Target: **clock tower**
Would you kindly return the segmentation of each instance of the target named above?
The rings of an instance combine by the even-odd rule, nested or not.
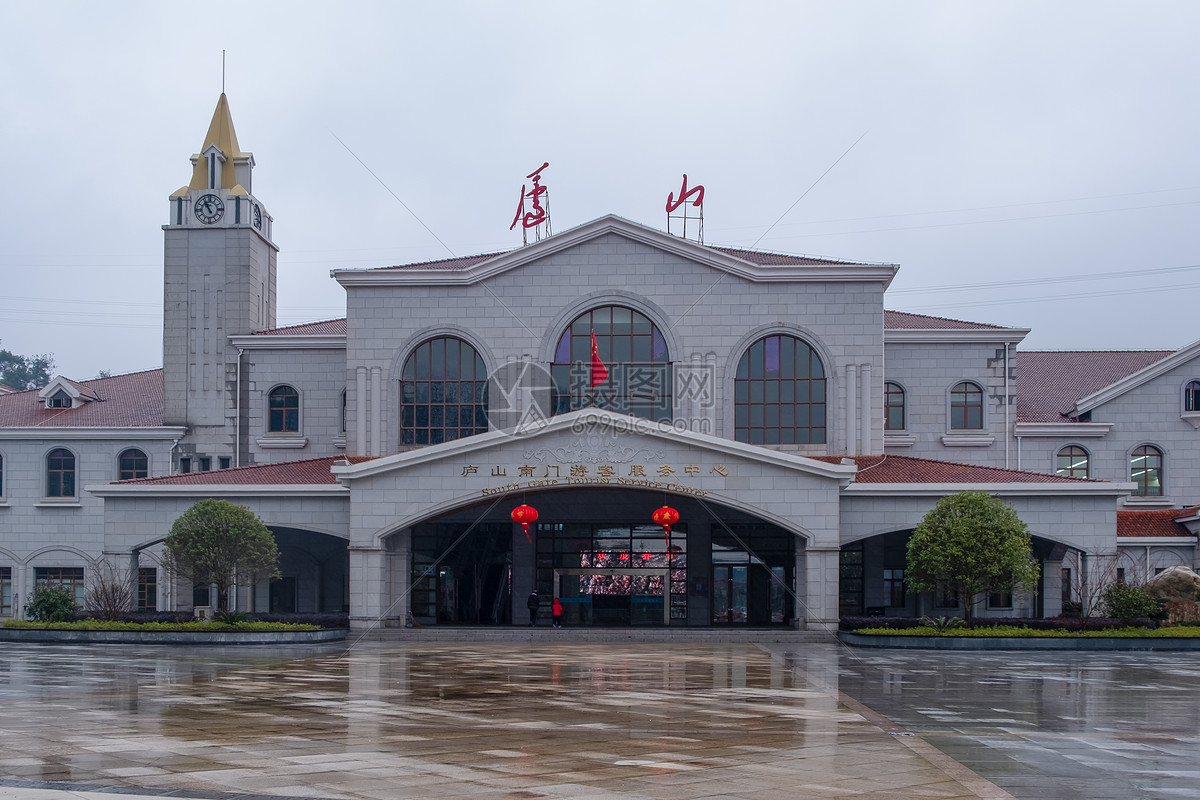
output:
[[[230,345],[229,336],[248,334],[276,326],[276,278],[278,249],[272,239],[273,220],[253,193],[252,172],[255,164],[253,155],[240,149],[225,93],[221,93],[200,152],[191,156],[192,180],[170,196],[169,223],[165,225],[164,288],[164,340],[165,424],[188,426],[189,433],[176,449],[176,470],[246,464],[247,440],[238,417],[245,414],[248,387],[238,350]]]

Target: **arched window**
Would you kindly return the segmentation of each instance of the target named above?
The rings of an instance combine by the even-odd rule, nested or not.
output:
[[[893,382],[885,382],[885,430],[894,431],[905,430],[906,424],[905,390],[898,384]]]
[[[51,451],[46,458],[46,497],[76,497],[75,479],[76,475],[76,462],[74,454],[65,448],[58,448]]]
[[[1134,496],[1142,496],[1151,497],[1163,495],[1163,481],[1164,475],[1162,451],[1151,445],[1145,445],[1135,448],[1131,455],[1131,480],[1137,484],[1137,488],[1134,492]]]
[[[429,340],[419,345],[407,359],[402,372],[400,445],[420,445],[437,444],[488,431],[487,371],[483,359],[469,343],[454,337],[442,337]]]
[[[119,480],[142,478],[148,477],[148,457],[142,450],[135,448],[129,448],[120,453],[118,461]]]
[[[1184,410],[1187,412],[1200,412],[1200,381],[1192,380],[1186,386],[1184,392]]]
[[[1083,479],[1089,477],[1089,454],[1084,448],[1077,446],[1068,446],[1061,449],[1056,455],[1056,474],[1060,476]]]
[[[552,364],[551,413],[557,414],[592,406],[651,420],[669,422],[673,419],[672,371],[668,349],[662,333],[649,318],[635,310],[621,306],[600,306],[582,314],[561,334]],[[597,353],[607,372],[605,380],[592,366],[592,338],[594,334]]]
[[[821,444],[826,442],[826,382],[822,362],[814,349],[801,339],[785,334],[766,336],[752,344],[739,361],[735,377],[735,440],[755,444]]]
[[[288,385],[281,385],[271,390],[268,397],[268,432],[275,433],[298,433],[300,429],[299,422],[300,396],[296,389]]]
[[[983,392],[980,386],[972,382],[964,381],[955,385],[951,391],[951,430],[983,430]]]

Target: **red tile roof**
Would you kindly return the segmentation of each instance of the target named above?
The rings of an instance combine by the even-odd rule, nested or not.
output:
[[[885,310],[884,315],[884,329],[901,330],[943,330],[966,329],[994,329],[1005,330],[1006,326],[993,325],[911,313]]]
[[[347,318],[341,318],[314,322],[258,331],[254,335],[264,336],[283,335],[347,335]]]
[[[911,483],[915,484],[932,483],[1066,483],[1070,484],[1091,483],[1095,481],[1063,477],[1057,475],[933,460],[888,454],[880,456],[862,456],[853,458],[858,470],[854,478],[854,483]],[[841,463],[842,456],[818,456],[812,458],[830,463]]]
[[[0,395],[0,427],[45,427],[50,428],[69,427],[152,427],[164,425],[164,391],[162,369],[153,370],[71,383],[82,391],[85,396],[98,398],[71,409],[47,409],[37,389]]]
[[[813,265],[860,265],[864,263],[821,257],[800,255],[709,245],[701,246],[762,266]],[[375,268],[377,270],[421,270],[460,271],[513,251],[509,250],[482,254]]]
[[[338,483],[330,471],[335,462],[349,461],[352,465],[370,460],[374,457],[352,456],[339,456],[236,468],[113,482],[125,485],[332,485]]]
[[[767,251],[752,250],[711,245],[704,245],[710,249],[762,266],[813,265],[850,265],[860,266],[864,263],[814,256],[789,254]]]
[[[1185,527],[1175,522],[1176,519],[1195,515],[1197,508],[1179,509],[1136,511],[1117,511],[1117,536],[1122,537],[1151,537],[1192,536]]]
[[[373,268],[377,270],[424,270],[457,271],[463,270],[511,251],[498,251],[496,252],[422,262]]]
[[[1170,355],[1173,351],[1018,351],[1016,361],[1017,418],[1019,422],[1060,422],[1071,421],[1066,415],[1074,408],[1076,402]]]

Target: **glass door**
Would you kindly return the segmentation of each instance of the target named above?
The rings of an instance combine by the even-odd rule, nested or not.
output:
[[[713,596],[713,613],[712,620],[714,624],[746,624],[748,617],[747,601],[748,595],[747,586],[748,566],[738,565],[714,565]]]

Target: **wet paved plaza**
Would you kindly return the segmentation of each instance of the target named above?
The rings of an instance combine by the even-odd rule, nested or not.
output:
[[[1180,798],[1200,794],[1200,665],[1188,653],[1048,654],[852,650],[835,644],[582,644],[531,642],[488,644],[373,642],[284,649],[0,645],[0,798],[155,796],[226,798],[256,796],[334,798],[816,798]]]

